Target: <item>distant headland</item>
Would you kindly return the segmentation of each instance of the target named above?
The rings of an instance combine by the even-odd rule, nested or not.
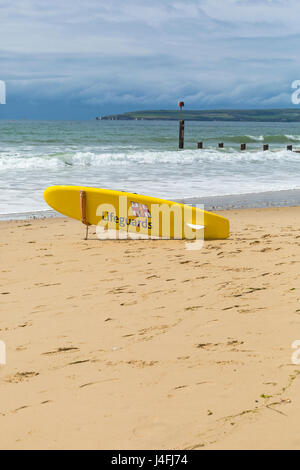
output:
[[[254,110],[185,110],[183,113],[183,119],[187,121],[214,121],[251,122],[300,122],[300,109],[276,109]],[[150,110],[146,111],[137,111],[104,116],[96,120],[165,120],[177,121],[179,118],[179,111],[175,110]]]

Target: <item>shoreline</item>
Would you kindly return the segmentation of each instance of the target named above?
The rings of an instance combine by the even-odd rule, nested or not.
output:
[[[179,199],[175,199],[174,202],[193,205],[198,204],[203,204],[205,210],[210,211],[218,210],[217,211],[240,209],[261,209],[271,207],[295,207],[300,206],[300,189],[295,189],[293,190],[270,191],[264,192],[227,195],[219,196],[197,197],[190,197]],[[27,220],[55,218],[64,216],[53,210],[49,209],[50,210],[43,210],[23,212],[17,212],[4,214],[0,214],[0,222],[15,220]]]
[[[275,207],[295,207],[300,206],[300,189],[296,189],[292,190],[270,191],[255,193],[250,193],[208,197],[196,197],[186,198],[176,201],[188,204],[204,204],[206,210],[223,210],[246,209],[261,209]]]

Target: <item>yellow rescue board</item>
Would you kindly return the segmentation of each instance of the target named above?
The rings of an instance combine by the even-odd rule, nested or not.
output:
[[[187,239],[203,238],[207,240],[214,239],[225,239],[229,237],[229,221],[225,218],[198,208],[166,200],[127,192],[76,186],[53,186],[45,190],[44,199],[54,210],[64,215],[83,222],[82,205],[82,195],[84,195],[85,213],[85,220],[88,225],[100,225],[104,227],[157,237]]]

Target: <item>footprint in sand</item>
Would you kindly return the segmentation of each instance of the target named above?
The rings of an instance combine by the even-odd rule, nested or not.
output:
[[[56,350],[48,352],[43,353],[43,355],[53,355],[61,353],[70,352],[79,351],[79,348],[73,347],[67,347],[63,348],[59,348]]]
[[[18,373],[13,376],[11,376],[6,379],[6,382],[11,383],[19,383],[32,378],[39,376],[40,374],[36,372],[30,371],[32,372],[24,372]]]

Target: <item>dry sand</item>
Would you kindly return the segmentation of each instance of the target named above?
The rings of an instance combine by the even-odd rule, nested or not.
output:
[[[116,241],[82,240],[84,229],[79,222],[62,219],[2,222],[0,236],[0,340],[5,341],[7,349],[7,365],[0,367],[0,449],[72,448],[125,449],[284,449],[300,448],[300,366],[293,365],[291,343],[300,338],[299,270],[300,266],[300,208],[273,209],[232,211],[224,214],[231,219],[232,235],[229,240],[206,242],[202,251],[186,251],[184,241]]]

